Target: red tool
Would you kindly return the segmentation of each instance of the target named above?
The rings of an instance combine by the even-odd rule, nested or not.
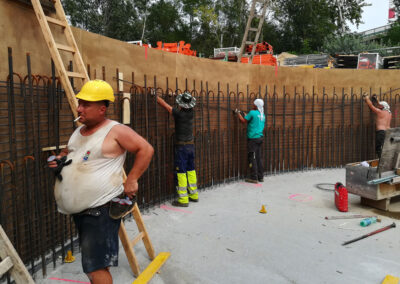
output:
[[[387,230],[391,228],[395,228],[396,226],[396,224],[394,223],[390,225],[377,230],[362,236],[357,238],[343,243],[342,245],[346,245],[357,241],[368,237],[373,235]]]
[[[338,210],[342,212],[347,212],[348,210],[348,194],[347,190],[343,185],[342,183],[338,182],[335,185],[335,204]]]

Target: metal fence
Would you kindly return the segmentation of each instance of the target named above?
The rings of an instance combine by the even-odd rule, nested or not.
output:
[[[156,76],[150,79],[144,76],[144,86],[138,86],[134,82],[128,83],[130,98],[124,98],[122,93],[116,93],[116,101],[108,110],[108,117],[121,121],[124,113],[123,104],[128,101],[130,108],[130,126],[152,144],[155,150],[154,157],[148,169],[139,181],[138,204],[145,210],[174,198],[173,154],[174,123],[172,117],[156,103],[156,95],[161,96],[170,104],[174,104],[176,94],[188,89],[196,98],[194,126],[196,154],[196,167],[199,189],[204,190],[226,183],[242,179],[246,174],[247,167],[246,138],[246,126],[239,123],[232,110],[237,108],[246,111],[250,109],[255,98],[262,98],[265,103],[266,124],[263,151],[266,175],[323,168],[341,167],[350,162],[374,159],[374,121],[370,111],[361,98],[362,94],[372,95],[372,90],[359,89],[322,91],[319,95],[313,87],[310,93],[304,88],[278,89],[274,86],[260,86],[257,92],[251,92],[248,86],[246,92],[241,92],[238,85],[234,86],[218,84],[215,90],[210,90],[207,82],[186,82],[184,86],[178,86],[177,80],[171,85],[167,78],[163,84],[166,88],[160,89]],[[53,69],[53,74],[49,76],[33,74],[29,53],[26,57],[26,75],[13,73],[12,49],[9,49],[9,76],[0,82],[0,222],[24,262],[33,276],[39,269],[45,275],[48,265],[55,266],[63,261],[67,250],[76,251],[76,234],[71,217],[58,213],[53,195],[54,176],[45,166],[48,156],[59,151],[74,130],[73,119],[67,100]],[[394,113],[392,126],[398,126],[398,108],[400,95],[397,90],[378,90],[378,96],[390,104]],[[128,154],[125,168],[128,173],[134,161],[134,155]],[[104,80],[107,73],[103,67],[102,74]],[[9,282],[7,275],[1,280]]]

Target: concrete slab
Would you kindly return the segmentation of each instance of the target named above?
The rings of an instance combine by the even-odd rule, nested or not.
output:
[[[224,185],[213,189],[201,191],[199,203],[190,203],[190,207],[179,210],[167,203],[142,214],[156,252],[167,251],[171,252],[171,256],[158,274],[151,280],[151,284],[172,283],[306,283],[366,283],[380,283],[386,275],[400,276],[400,262],[399,258],[400,240],[399,228],[389,230],[346,246],[340,245],[345,241],[355,238],[390,224],[399,216],[381,216],[382,221],[364,228],[359,225],[359,219],[324,220],[325,216],[353,214],[375,214],[380,212],[360,205],[360,197],[349,194],[349,213],[338,212],[334,204],[334,191],[317,189],[314,184],[325,183],[345,182],[345,169],[335,169],[283,174],[265,177],[264,183],[256,185],[239,182]],[[36,279],[37,283],[64,283],[69,280],[88,282],[80,267],[80,254],[74,263],[61,265],[49,273],[45,279]],[[130,283],[134,280],[121,245],[119,267],[111,269],[115,283]],[[144,270],[149,262],[143,245],[139,243],[134,249]],[[126,226],[133,238],[137,233],[135,221],[127,221]],[[267,208],[267,214],[259,214],[262,204]],[[56,280],[50,278],[57,278],[65,280]]]

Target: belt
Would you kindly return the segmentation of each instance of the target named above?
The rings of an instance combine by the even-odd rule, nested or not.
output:
[[[194,145],[194,141],[185,141],[187,142],[182,141],[178,141],[174,144],[179,145]]]
[[[101,214],[100,209],[102,208],[106,208],[110,207],[110,202],[108,202],[104,204],[93,208],[89,208],[85,210],[81,211],[83,212],[76,213],[76,215],[84,215],[99,216]]]

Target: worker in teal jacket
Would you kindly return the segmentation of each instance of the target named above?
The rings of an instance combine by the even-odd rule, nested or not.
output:
[[[263,182],[264,171],[262,155],[262,148],[264,137],[263,133],[265,124],[264,103],[263,99],[255,99],[252,109],[247,115],[243,116],[240,111],[236,110],[239,120],[243,123],[247,123],[247,139],[248,159],[250,175],[246,178],[246,182],[254,183]]]

